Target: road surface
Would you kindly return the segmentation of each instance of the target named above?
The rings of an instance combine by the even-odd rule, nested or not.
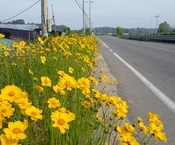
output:
[[[128,119],[133,123],[137,122],[137,116],[139,116],[146,121],[148,112],[158,113],[162,122],[164,123],[164,130],[168,138],[167,145],[175,145],[175,82],[175,44],[148,42],[121,39],[109,36],[98,36],[99,40],[104,44],[100,46],[100,51],[105,59],[111,72],[116,78],[119,82],[119,86],[117,88],[117,94],[125,100],[126,100],[129,105],[129,110]]]

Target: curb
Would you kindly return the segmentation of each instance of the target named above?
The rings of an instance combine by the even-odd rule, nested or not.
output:
[[[95,88],[97,87],[99,91],[102,91],[100,92],[105,93],[109,95],[110,96],[115,95],[113,96],[117,96],[117,87],[115,83],[114,84],[114,80],[116,80],[116,78],[111,74],[107,64],[103,56],[101,55],[103,54],[100,54],[96,57],[95,61],[97,62],[97,66],[94,67],[92,71],[92,74],[99,82],[98,86],[95,86]],[[110,81],[110,83],[101,81],[101,79],[102,75],[106,75],[107,77]]]

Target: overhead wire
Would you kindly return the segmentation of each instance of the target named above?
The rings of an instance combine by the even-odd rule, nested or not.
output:
[[[83,12],[83,9],[79,1],[75,0],[76,3],[82,12]],[[88,16],[84,10],[84,13],[87,19],[89,19]]]
[[[35,5],[41,0],[39,0],[33,4],[29,7],[17,14],[9,18],[2,21],[0,22],[5,22],[9,20],[14,18],[23,13],[34,6]]]
[[[80,9],[81,10],[83,11],[83,9],[79,1],[75,0],[76,3]]]
[[[94,22],[104,22],[109,21],[107,22],[116,21],[118,22],[123,21],[129,21],[140,20],[153,18],[155,17],[141,17],[139,18],[133,18],[127,19],[123,19],[109,20],[97,20]]]

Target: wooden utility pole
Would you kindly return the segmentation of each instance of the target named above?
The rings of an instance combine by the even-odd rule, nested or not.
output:
[[[48,37],[47,27],[48,13],[48,1],[46,0],[41,0],[41,18],[42,32],[42,36],[47,37]]]

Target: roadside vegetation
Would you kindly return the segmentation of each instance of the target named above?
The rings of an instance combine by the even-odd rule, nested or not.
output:
[[[98,54],[98,41],[95,36],[90,35],[86,36],[79,34],[70,34],[66,36],[52,36],[48,38],[43,38],[39,37],[35,42],[28,44],[26,41],[14,42],[11,47],[7,47],[4,43],[0,43],[0,49],[1,53],[0,58],[0,145],[16,145],[20,144],[25,145],[102,145],[115,144],[122,145],[153,144],[160,141],[166,143],[167,139],[166,135],[163,130],[164,126],[160,119],[159,115],[151,112],[148,113],[148,120],[143,120],[138,116],[135,123],[130,123],[126,120],[129,107],[127,103],[118,96],[110,96],[106,93],[93,88],[101,82],[109,84],[118,84],[117,80],[111,80],[99,69],[101,75],[97,80],[91,73],[93,68],[99,64],[94,60]],[[5,37],[1,33],[0,38]]]

